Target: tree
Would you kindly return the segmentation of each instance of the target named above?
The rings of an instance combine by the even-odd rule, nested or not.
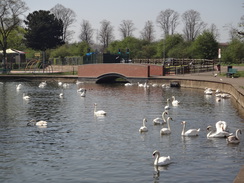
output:
[[[199,35],[193,43],[192,46],[192,56],[193,58],[208,59],[213,59],[217,58],[218,52],[218,43],[215,38],[213,34],[214,33],[212,33],[208,31],[204,31],[203,34]]]
[[[1,0],[0,3],[0,46],[3,51],[3,66],[6,71],[6,50],[8,47],[8,38],[13,31],[21,24],[21,20],[19,16],[21,15],[28,10],[26,3],[21,0]]]
[[[99,32],[98,37],[103,47],[103,51],[108,47],[110,42],[114,39],[113,31],[113,27],[111,25],[110,21],[104,20],[101,23],[101,27]]]
[[[69,8],[66,8],[62,5],[61,4],[57,4],[49,11],[54,14],[56,18],[62,20],[63,24],[63,38],[64,42],[66,42],[71,39],[72,35],[74,32],[67,29],[76,21],[76,15],[74,11]]]
[[[183,12],[182,18],[185,25],[183,30],[185,37],[187,41],[194,41],[194,40],[204,29],[206,25],[201,19],[200,14],[199,12],[193,10],[189,10],[184,13]]]
[[[229,64],[241,64],[239,63],[243,62],[244,54],[244,44],[241,40],[237,39],[233,39],[229,44],[227,48],[225,48],[222,52],[222,61]]]
[[[213,34],[214,38],[217,40],[219,36],[219,33],[216,25],[215,24],[211,24],[209,29],[208,30],[209,32]]]
[[[123,39],[125,39],[127,37],[132,37],[133,35],[133,31],[135,30],[134,23],[133,24],[132,20],[123,20],[121,24],[120,25],[119,30],[121,34]]]
[[[48,11],[41,10],[39,11],[35,11],[27,16],[27,20],[24,21],[27,27],[26,30],[27,31],[25,35],[25,42],[27,46],[34,49],[34,50],[38,50],[45,51],[45,50],[54,48],[60,45],[64,44],[64,42],[62,38],[63,34],[63,25],[62,20],[55,18],[55,16]]]
[[[155,31],[154,29],[153,22],[151,21],[147,21],[145,24],[145,25],[142,31],[141,30],[141,35],[142,39],[149,42],[150,43],[154,40],[155,36],[154,35]]]
[[[83,20],[81,24],[81,32],[80,36],[79,36],[82,42],[85,42],[90,45],[91,43],[92,45],[92,40],[94,29],[92,29],[91,24],[90,25],[89,21],[85,20]]]
[[[172,35],[174,34],[175,30],[179,23],[178,21],[179,17],[179,13],[175,12],[176,11],[169,9],[164,10],[166,11],[161,11],[156,20],[156,21],[159,25],[161,29],[162,29],[164,33],[164,37],[165,37],[171,34]]]

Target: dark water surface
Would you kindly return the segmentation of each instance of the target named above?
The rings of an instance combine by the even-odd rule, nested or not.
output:
[[[223,120],[227,122],[232,133],[239,128],[244,132],[244,121],[243,112],[236,108],[233,99],[226,99],[216,103],[215,96],[205,96],[202,90],[182,88],[174,88],[164,89],[160,87],[146,89],[135,86],[127,87],[120,85],[105,85],[85,84],[81,85],[71,84],[64,92],[64,98],[59,98],[60,88],[57,83],[48,83],[46,88],[39,88],[37,82],[22,82],[23,87],[20,91],[16,91],[17,82],[2,82],[0,88],[0,182],[18,183],[23,182],[60,182],[170,182],[232,182],[244,163],[244,135],[240,136],[242,141],[239,145],[227,145],[225,139],[206,139],[206,126],[211,125],[215,126],[216,121]],[[152,119],[160,117],[166,103],[166,99],[173,95],[182,103],[177,107],[171,107],[169,112],[174,121],[171,122],[171,135],[161,137],[159,132],[162,126],[153,126]],[[152,153],[156,148],[164,156],[171,156],[173,163],[166,167],[160,168],[154,167]],[[183,119],[188,122],[186,128],[201,128],[199,136],[190,138],[181,136],[182,127],[180,123]],[[26,127],[26,123],[32,119],[48,121],[48,126],[44,128],[36,127]],[[98,104],[97,108],[107,111],[107,117],[93,117],[94,103]],[[146,124],[149,130],[147,133],[140,134],[138,130],[142,125],[142,120],[145,116],[149,120]],[[77,87],[83,87],[87,89],[87,95],[83,99],[77,92]],[[28,101],[24,101],[22,97],[24,92],[32,98]]]

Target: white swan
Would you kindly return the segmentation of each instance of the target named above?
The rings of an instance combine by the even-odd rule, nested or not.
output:
[[[59,95],[60,98],[63,98],[64,96],[64,94],[63,89]]]
[[[207,95],[212,95],[213,93],[212,89],[210,88],[205,88],[204,94],[205,93]]]
[[[17,86],[16,84],[16,90],[21,90],[22,86],[22,84],[18,84]]]
[[[23,94],[23,99],[25,100],[29,100],[31,98],[24,93]]]
[[[102,110],[98,110],[98,112],[96,109],[97,105],[95,102],[94,107],[94,114],[97,116],[105,116],[106,114],[106,112]]]
[[[167,124],[168,128],[162,128],[160,131],[161,136],[162,135],[166,135],[171,134],[170,123],[169,121],[174,119],[170,118],[172,117],[168,117],[167,120]]]
[[[46,87],[47,84],[46,81],[44,81],[39,84],[39,88],[43,88]]]
[[[147,119],[145,117],[143,120],[143,126],[140,127],[139,132],[147,132],[148,130],[145,124],[146,121],[147,123]]]
[[[160,117],[154,119],[153,122],[154,125],[162,125],[166,123],[165,115],[166,116],[168,114],[167,111],[164,111],[162,114],[162,118],[158,118]]]
[[[239,144],[240,143],[240,139],[238,135],[238,134],[242,134],[241,130],[239,129],[236,130],[236,135],[233,135],[226,138],[227,143],[234,144]]]
[[[134,84],[130,83],[125,83],[124,86],[132,86]]]
[[[181,124],[183,124],[183,127],[181,135],[184,136],[198,136],[198,134],[200,130],[200,128],[198,129],[190,129],[185,132],[186,121],[182,121]]]
[[[172,96],[173,101],[172,102],[173,107],[174,106],[178,106],[180,102],[174,98],[176,97],[174,96]]]
[[[80,95],[81,97],[85,97],[86,95],[86,90],[85,90],[83,91],[82,91]]]
[[[170,103],[169,105],[170,99],[168,97],[167,101],[167,105],[165,106],[165,110],[169,110],[170,108]]]
[[[208,138],[225,138],[230,136],[231,135],[233,134],[231,133],[229,133],[225,131],[212,131],[212,126],[208,126],[207,128],[207,132],[208,130],[209,132],[207,135]]]
[[[144,87],[144,85],[138,82],[138,87]]]
[[[35,121],[37,120],[32,119],[31,121],[27,123],[27,126],[32,126],[36,125],[37,126],[47,126],[47,122],[42,120],[37,122]]]
[[[226,131],[227,129],[227,123],[224,121],[220,121],[216,122],[215,126],[216,124],[216,131],[218,132],[222,131]]]
[[[155,157],[154,164],[156,166],[162,166],[169,165],[171,163],[171,159],[170,156],[165,157],[163,156],[160,157],[160,155],[159,151],[155,150],[153,153],[153,157]]]
[[[58,86],[62,86],[63,83],[60,81],[58,82]]]

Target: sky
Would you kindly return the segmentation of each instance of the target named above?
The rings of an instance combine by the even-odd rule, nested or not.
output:
[[[244,0],[91,0],[93,1],[85,0],[43,0],[39,1],[35,0],[23,0],[29,9],[26,13],[26,15],[35,11],[42,10],[49,10],[58,4],[62,4],[65,8],[69,8],[75,12],[76,16],[76,21],[69,29],[74,31],[75,33],[71,42],[79,42],[80,26],[83,20],[88,20],[95,31],[94,41],[97,42],[95,35],[100,28],[102,20],[110,21],[114,29],[115,40],[121,40],[121,36],[119,30],[119,26],[123,20],[132,20],[136,29],[133,34],[136,38],[140,38],[140,33],[148,20],[152,21],[154,24],[156,40],[160,40],[162,37],[162,32],[160,28],[156,23],[156,19],[160,12],[168,9],[172,9],[180,14],[180,23],[175,32],[182,34],[183,26],[181,15],[185,12],[192,9],[199,12],[202,20],[204,22],[209,26],[212,24],[216,25],[220,35],[218,41],[222,43],[230,41],[229,28],[233,27],[237,28],[241,18],[244,14]]]

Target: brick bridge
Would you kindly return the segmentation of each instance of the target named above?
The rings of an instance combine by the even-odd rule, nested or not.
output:
[[[152,76],[162,76],[163,74],[163,68],[162,66],[154,65],[139,64],[121,63],[114,63],[110,64],[90,64],[82,65],[78,66],[78,76],[79,80],[84,81],[99,83],[110,82],[116,82],[116,79],[121,78],[128,81],[132,83],[137,82],[146,81]]]

